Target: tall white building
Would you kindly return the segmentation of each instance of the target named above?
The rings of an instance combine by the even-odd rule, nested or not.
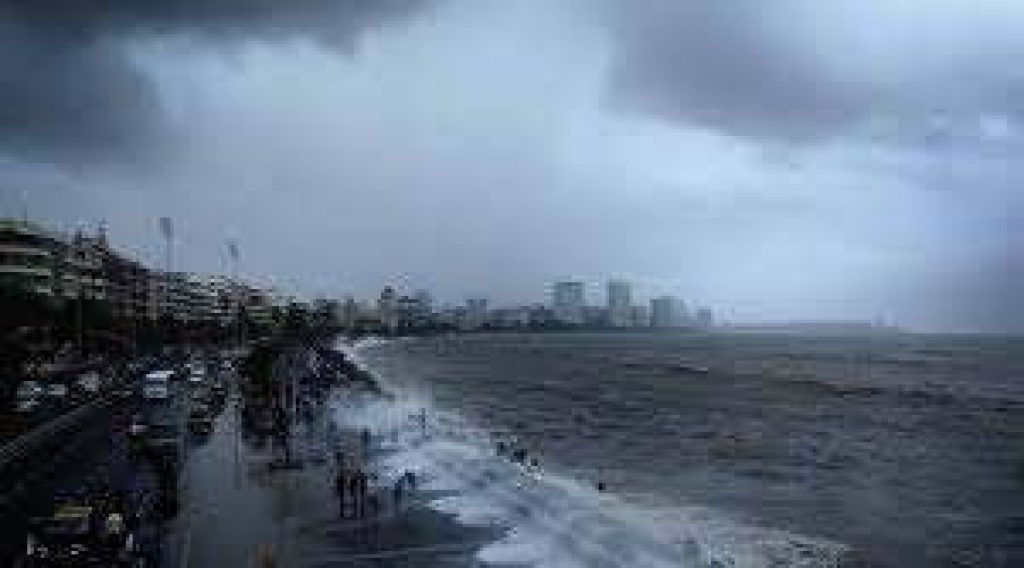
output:
[[[607,308],[608,324],[613,327],[629,327],[633,325],[633,313],[632,306],[631,285],[629,282],[617,280],[608,281],[607,288]]]
[[[582,325],[584,321],[584,315],[586,303],[585,298],[584,283],[576,281],[557,282],[552,289],[552,306],[555,319],[560,323],[572,325]]]

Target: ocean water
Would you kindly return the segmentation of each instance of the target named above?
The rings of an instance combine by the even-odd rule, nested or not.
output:
[[[727,333],[699,334],[567,333],[469,335],[338,344],[382,382],[390,397],[335,400],[339,421],[385,433],[387,452],[379,465],[391,476],[415,468],[438,495],[430,505],[454,515],[465,524],[503,527],[505,536],[482,548],[476,556],[482,564],[542,566],[1017,566],[1024,565],[1024,338],[896,335],[844,337]],[[540,460],[538,471],[526,471],[495,455],[496,442],[512,438]],[[416,416],[426,409],[426,436]],[[606,493],[595,490],[598,479],[608,484]]]

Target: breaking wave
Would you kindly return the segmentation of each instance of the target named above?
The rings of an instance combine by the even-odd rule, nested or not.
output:
[[[655,495],[645,499],[599,491],[592,485],[548,470],[523,468],[496,454],[495,448],[500,438],[470,423],[454,409],[435,408],[428,394],[399,389],[388,384],[387,377],[376,376],[387,395],[342,393],[333,400],[335,419],[339,426],[356,429],[368,428],[381,438],[382,451],[377,453],[373,463],[382,479],[390,482],[408,470],[416,471],[431,508],[451,515],[463,525],[504,528],[503,536],[477,551],[477,559],[484,564],[547,567],[691,567],[840,566],[848,550],[841,544],[750,525],[711,508],[694,506],[665,505]],[[361,350],[381,340],[365,340],[359,344],[338,346],[353,363],[372,373],[360,357]]]

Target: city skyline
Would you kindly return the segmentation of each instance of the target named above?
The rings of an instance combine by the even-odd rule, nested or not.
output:
[[[712,322],[731,325],[784,325],[802,322],[895,326],[899,323],[883,314],[861,318],[762,319],[744,320],[735,318],[727,307],[711,307],[696,298],[666,291],[665,287],[644,290],[636,281],[613,276],[567,279],[545,283],[539,296],[495,300],[485,295],[466,293],[440,299],[430,290],[401,278],[387,281],[380,285],[379,294],[358,295],[350,290],[314,295],[304,295],[262,282],[250,280],[237,272],[240,246],[236,240],[228,239],[223,244],[230,265],[220,272],[196,272],[175,264],[173,219],[163,217],[155,221],[164,248],[161,260],[142,258],[108,238],[108,228],[105,222],[96,223],[94,233],[89,232],[86,224],[78,224],[73,232],[45,226],[23,217],[0,217],[5,225],[20,226],[47,234],[47,238],[67,242],[83,239],[97,243],[124,262],[139,263],[152,273],[189,281],[211,289],[226,285],[245,286],[266,296],[279,306],[299,302],[311,308],[324,302],[342,303],[354,301],[359,312],[369,311],[382,318],[385,327],[396,327],[382,315],[403,302],[414,302],[426,307],[426,313],[437,316],[458,311],[474,313],[475,324],[465,329],[475,329],[503,312],[543,307],[551,310],[552,320],[573,326],[595,326],[612,328],[710,326]],[[12,259],[1,259],[4,267]]]

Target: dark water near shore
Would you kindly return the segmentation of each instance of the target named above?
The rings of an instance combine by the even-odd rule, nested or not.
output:
[[[481,553],[484,560],[528,559],[539,565],[596,565],[595,557],[615,566],[632,557],[634,565],[688,563],[751,565],[827,565],[849,554],[886,566],[969,565],[1024,565],[1024,340],[1011,338],[914,336],[822,337],[753,334],[667,335],[627,334],[507,334],[415,339],[364,343],[354,348],[358,359],[397,394],[404,411],[427,405],[437,428],[451,436],[446,445],[400,456],[449,473],[436,478],[462,495],[438,504],[470,520],[503,523],[512,528],[506,540]],[[512,433],[540,455],[549,477],[536,486],[499,492],[482,488],[472,473],[500,432]],[[598,476],[609,483],[614,496],[601,496],[590,490]]]

